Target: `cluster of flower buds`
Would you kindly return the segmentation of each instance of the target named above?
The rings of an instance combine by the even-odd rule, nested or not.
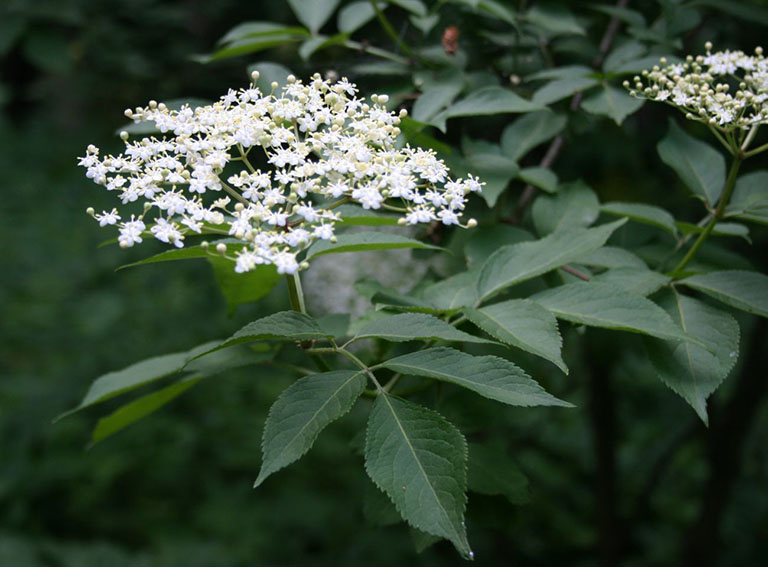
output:
[[[685,112],[688,119],[700,121],[725,132],[750,129],[752,126],[768,122],[768,61],[764,58],[762,48],[758,47],[754,50],[754,55],[748,55],[741,51],[724,51],[711,53],[712,43],[705,44],[707,55],[687,56],[684,62],[669,65],[663,57],[660,61],[661,65],[642,72],[641,76],[634,77],[633,82],[625,81],[624,85],[634,96],[667,103]]]
[[[100,157],[98,148],[90,145],[78,163],[87,169],[87,177],[117,194],[125,210],[88,211],[102,226],[115,225],[119,230],[119,245],[128,248],[149,235],[180,248],[186,235],[219,234],[236,239],[237,244],[218,244],[218,251],[234,261],[236,272],[246,272],[261,264],[274,264],[280,273],[291,274],[306,266],[297,256],[317,240],[334,240],[335,225],[341,218],[335,207],[345,203],[356,203],[367,209],[391,209],[401,213],[400,224],[428,223],[434,221],[468,227],[477,224],[472,220],[462,225],[460,219],[469,193],[481,191],[483,183],[470,175],[467,179],[452,180],[444,163],[430,150],[397,145],[401,116],[386,110],[387,95],[371,95],[370,103],[356,97],[358,89],[345,79],[332,83],[315,74],[307,84],[290,75],[278,96],[275,82],[271,94],[264,94],[255,85],[259,73],[253,73],[254,83],[244,90],[231,90],[212,105],[172,110],[151,100],[148,107],[125,111],[135,122],[152,121],[166,137],[147,137],[131,141],[127,132],[120,133],[126,148],[121,155]]]

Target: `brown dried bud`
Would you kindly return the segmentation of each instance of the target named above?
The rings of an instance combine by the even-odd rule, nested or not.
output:
[[[447,55],[454,55],[458,49],[459,43],[458,44],[460,32],[459,28],[455,26],[449,26],[445,28],[442,37],[442,44]]]

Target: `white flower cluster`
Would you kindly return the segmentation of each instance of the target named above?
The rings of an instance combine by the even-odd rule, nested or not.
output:
[[[709,41],[706,45],[707,54],[694,57],[689,55],[683,63],[668,65],[663,57],[660,65],[642,72],[642,76],[634,77],[632,95],[655,101],[665,102],[685,112],[687,118],[706,123],[724,132],[730,132],[738,129],[747,130],[756,125],[768,122],[768,60],[764,59],[762,47],[756,48],[753,56],[740,51],[726,51],[711,53],[712,45]],[[624,87],[630,88],[630,82],[625,80]]]
[[[290,75],[279,96],[262,93],[253,83],[247,89],[231,90],[210,106],[172,110],[152,100],[146,108],[125,111],[134,121],[153,121],[159,131],[170,135],[162,138],[150,137],[131,142],[126,131],[120,134],[126,145],[123,155],[100,157],[97,147],[90,146],[78,163],[87,169],[87,177],[117,194],[125,207],[141,199],[144,207],[133,214],[114,210],[91,214],[102,226],[117,225],[121,247],[131,247],[148,235],[181,248],[187,235],[218,234],[237,239],[233,256],[222,242],[216,251],[235,261],[235,272],[246,272],[261,264],[274,264],[280,273],[291,274],[307,266],[297,256],[317,239],[334,240],[334,228],[341,215],[333,209],[347,202],[357,203],[366,209],[389,209],[401,212],[400,224],[426,223],[438,220],[446,225],[474,226],[472,219],[464,225],[459,223],[469,192],[480,192],[483,184],[474,178],[451,180],[447,167],[431,150],[395,146],[401,117],[385,109],[386,95],[371,95],[371,104],[356,97],[356,87],[345,79],[332,83],[316,75],[306,84]]]

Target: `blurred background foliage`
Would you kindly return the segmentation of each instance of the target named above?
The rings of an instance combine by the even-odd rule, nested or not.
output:
[[[4,0],[0,5],[0,163],[5,194],[0,207],[0,233],[2,237],[0,378],[0,566],[135,566],[453,564],[460,560],[444,541],[416,555],[407,527],[383,515],[362,467],[359,450],[364,411],[354,412],[329,428],[301,464],[290,468],[255,492],[250,487],[259,467],[261,430],[268,406],[292,378],[277,369],[239,370],[203,383],[165,409],[99,445],[86,447],[96,415],[85,413],[51,424],[53,417],[76,404],[94,377],[146,357],[176,351],[226,335],[249,320],[287,305],[282,287],[257,304],[242,306],[230,317],[206,262],[185,262],[113,272],[116,267],[162,250],[149,245],[127,251],[97,246],[106,236],[84,213],[85,207],[110,208],[112,202],[87,180],[74,163],[89,142],[116,151],[122,109],[153,99],[212,98],[247,81],[246,67],[261,60],[281,64],[303,78],[316,71],[347,75],[366,92],[387,92],[409,109],[425,79],[422,64],[391,75],[366,48],[384,48],[408,60],[374,18],[353,33],[362,50],[332,44],[311,55],[294,41],[201,66],[200,60],[231,27],[248,20],[298,25],[287,2],[116,0]],[[605,332],[587,345],[574,329],[564,337],[570,377],[542,367],[537,378],[581,410],[500,408],[477,398],[444,399],[441,411],[473,439],[496,442],[528,479],[514,478],[505,496],[470,494],[467,522],[479,564],[596,565],[608,532],[624,565],[680,564],[700,551],[705,565],[756,565],[768,552],[768,407],[764,404],[765,330],[748,316],[739,320],[746,339],[740,365],[711,401],[712,425],[706,430],[683,401],[658,384],[639,342],[632,355],[613,361],[613,336]],[[720,48],[750,50],[764,38],[768,18],[761,2],[631,0],[632,13],[612,9],[612,2],[524,2],[435,2],[429,14],[412,16],[405,0],[388,5],[387,13],[403,41],[433,58],[466,58],[471,83],[503,82],[529,96],[532,89],[519,79],[548,65],[590,64],[611,15],[621,15],[617,44],[637,38],[676,53],[699,52],[707,39]],[[671,111],[648,104],[620,127],[611,120],[572,110],[564,148],[554,169],[562,180],[584,179],[606,200],[642,201],[684,212],[696,208],[655,154]],[[451,120],[446,134],[431,132],[456,149],[473,137],[496,142],[511,116]],[[589,375],[611,372],[610,402],[615,408],[604,435],[595,435],[597,403],[586,386]],[[753,229],[752,244],[733,247],[765,272],[766,231]],[[602,493],[598,452],[609,450],[616,462],[615,486]],[[532,45],[515,44],[515,13],[527,13],[525,24],[542,32]],[[448,26],[457,25],[459,52],[446,56],[441,38]],[[616,525],[600,525],[600,506],[613,508]],[[518,181],[509,188],[510,208],[524,184]],[[338,25],[335,15],[323,30],[332,38]],[[542,157],[543,149],[528,156],[532,166]]]

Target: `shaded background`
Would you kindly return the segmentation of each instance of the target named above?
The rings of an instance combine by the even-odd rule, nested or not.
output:
[[[253,318],[286,305],[283,289],[229,317],[206,263],[186,262],[114,272],[114,268],[162,249],[151,244],[126,251],[97,245],[107,236],[84,212],[86,207],[107,208],[113,204],[74,164],[90,142],[112,152],[121,146],[114,132],[123,122],[122,109],[148,101],[194,96],[210,99],[247,81],[246,66],[256,60],[278,60],[305,77],[316,67],[300,61],[291,46],[201,67],[190,56],[208,52],[229,28],[244,20],[294,21],[284,2],[118,0],[4,1],[0,6],[0,165],[2,174],[0,284],[0,565],[135,566],[294,564],[456,564],[460,560],[444,542],[416,557],[408,530],[378,518],[357,447],[365,412],[355,412],[332,425],[305,459],[254,491],[250,487],[259,467],[262,424],[270,404],[292,378],[275,370],[244,370],[206,381],[162,411],[103,443],[86,450],[92,426],[104,409],[51,424],[52,418],[77,403],[94,377],[149,356],[180,350],[227,334]],[[695,547],[712,548],[711,561],[721,565],[753,565],[768,552],[768,411],[764,403],[765,329],[759,327],[743,349],[741,365],[714,398],[712,426],[706,431],[686,405],[651,376],[641,351],[612,368],[617,422],[605,424],[614,432],[619,485],[613,503],[621,520],[614,528],[627,565],[673,564]],[[596,443],[587,411],[505,410],[472,398],[469,409],[477,424],[504,432],[530,482],[528,502],[518,506],[500,498],[471,494],[468,512],[469,531],[480,564],[594,565],[599,527],[594,497]],[[647,106],[620,128],[607,121],[588,121],[574,134],[555,169],[563,180],[584,176],[604,198],[653,202],[677,211],[695,208],[682,193],[663,190],[674,180],[654,154],[670,111]],[[701,22],[684,36],[685,46],[697,52],[706,38],[720,46],[749,50],[764,36],[765,26],[704,9]],[[609,364],[612,338],[608,333],[590,368],[574,366],[568,379],[556,378],[555,393],[587,407],[584,376]],[[753,229],[754,246],[734,246],[765,271],[765,229]],[[323,71],[367,59],[363,53],[331,52],[316,66]],[[447,5],[428,41],[437,45],[444,26],[463,20]],[[374,21],[363,29],[373,44],[391,45]],[[367,90],[403,86],[353,76]],[[566,336],[566,360],[580,348],[578,335]],[[656,14],[657,2],[632,2],[633,7]],[[467,32],[464,38],[482,54],[482,40]],[[705,523],[713,522],[718,541],[700,535],[710,533]],[[449,130],[448,141],[457,144],[461,133]],[[603,31],[599,25],[590,31],[594,43]],[[474,128],[487,131],[490,123],[481,121]],[[757,324],[743,316],[742,329]],[[461,425],[468,416],[448,416]],[[577,14],[587,5],[572,3]]]

